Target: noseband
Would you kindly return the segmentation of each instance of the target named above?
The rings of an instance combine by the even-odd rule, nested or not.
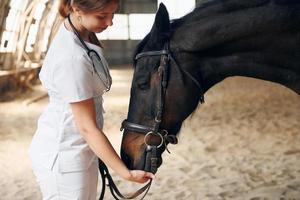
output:
[[[167,143],[177,144],[178,140],[175,135],[169,135],[167,130],[162,129],[161,125],[163,113],[166,92],[168,84],[168,80],[169,68],[170,61],[173,61],[179,72],[184,72],[196,85],[200,90],[202,95],[200,101],[203,102],[203,95],[202,88],[200,84],[190,73],[179,67],[179,66],[173,57],[171,52],[169,49],[169,42],[166,42],[163,50],[142,52],[136,55],[135,61],[144,57],[155,56],[160,56],[160,64],[157,71],[158,73],[160,84],[157,88],[158,93],[158,97],[156,100],[156,114],[153,120],[154,122],[152,126],[143,125],[131,122],[127,120],[123,120],[121,127],[121,131],[125,129],[131,131],[139,133],[146,134],[144,139],[146,147],[146,158],[145,163],[144,170],[149,172],[156,173],[158,164],[157,150],[164,144],[165,149],[169,152],[167,148]],[[150,135],[155,135],[159,137],[161,141],[159,145],[154,145],[148,144],[147,139],[148,135],[150,138]]]

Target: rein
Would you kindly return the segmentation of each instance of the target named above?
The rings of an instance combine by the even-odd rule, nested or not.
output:
[[[112,195],[113,196],[115,200],[126,199],[133,199],[137,197],[143,193],[144,192],[145,192],[142,197],[141,200],[144,199],[150,188],[152,183],[152,179],[145,185],[138,190],[134,193],[130,195],[123,195],[119,190],[115,184],[107,167],[103,161],[99,159],[98,158],[99,166],[99,171],[101,176],[102,182],[102,187],[100,195],[99,200],[103,200],[104,198],[105,190],[105,186],[108,186]],[[107,183],[106,181],[107,179]]]

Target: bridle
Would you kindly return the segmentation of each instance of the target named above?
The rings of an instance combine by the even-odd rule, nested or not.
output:
[[[167,42],[164,46],[164,50],[142,52],[136,55],[135,59],[136,63],[139,59],[146,57],[153,56],[160,56],[160,64],[157,70],[159,80],[159,84],[157,88],[156,111],[155,116],[153,120],[152,126],[143,125],[135,123],[125,120],[122,123],[121,130],[126,129],[138,133],[145,134],[144,141],[146,148],[146,157],[145,161],[144,170],[149,172],[156,173],[157,171],[157,166],[158,162],[157,153],[158,149],[164,144],[166,148],[167,142],[170,143],[177,144],[177,139],[175,135],[169,135],[167,130],[161,129],[161,125],[162,119],[166,93],[168,81],[169,65],[171,55],[169,49],[169,43]],[[160,143],[157,145],[148,144],[147,139],[152,136],[158,136],[160,139]]]
[[[177,144],[178,140],[176,135],[169,134],[167,130],[161,127],[165,99],[168,83],[169,72],[170,62],[173,62],[178,72],[183,72],[187,77],[191,79],[200,90],[201,94],[200,102],[204,102],[203,96],[203,92],[202,88],[200,84],[190,73],[183,69],[178,65],[171,52],[169,46],[169,40],[164,45],[164,49],[157,51],[150,51],[142,52],[136,55],[135,60],[136,61],[142,58],[152,56],[160,56],[160,64],[157,70],[160,84],[157,88],[158,96],[156,100],[156,114],[153,120],[154,122],[152,126],[144,125],[128,121],[127,119],[123,121],[121,127],[121,131],[125,129],[131,131],[138,133],[145,134],[144,140],[146,147],[146,158],[145,163],[144,170],[149,172],[156,173],[157,169],[157,164],[158,160],[157,155],[157,150],[164,144],[165,149],[169,152],[167,148],[167,143]],[[158,145],[154,145],[148,144],[147,139],[149,135],[156,135],[160,138],[160,142]]]
[[[203,92],[202,88],[200,84],[190,73],[183,69],[179,67],[179,66],[173,57],[171,52],[169,49],[169,41],[167,41],[164,46],[164,50],[142,52],[136,55],[135,60],[136,61],[142,58],[152,56],[160,56],[160,64],[157,70],[160,84],[158,88],[157,86],[158,97],[156,100],[156,114],[153,120],[154,122],[152,126],[144,125],[128,121],[127,119],[123,121],[121,126],[121,130],[127,130],[132,131],[138,133],[144,134],[144,142],[146,146],[146,156],[145,161],[144,170],[149,172],[156,173],[158,168],[158,149],[164,146],[166,150],[170,153],[167,147],[167,143],[177,144],[178,140],[176,135],[170,135],[167,130],[161,127],[164,106],[166,93],[168,84],[169,70],[169,65],[171,61],[175,63],[175,66],[179,72],[182,72],[194,82],[196,86],[200,89],[201,95],[200,101],[204,102],[203,96]],[[132,195],[130,196],[125,196],[121,194],[112,179],[107,168],[104,163],[100,159],[99,163],[99,167],[103,185],[100,197],[102,200],[104,196],[105,187],[104,189],[105,182],[105,178],[109,179],[108,180],[108,185],[114,198],[117,199],[131,199],[135,198],[144,192],[144,194],[141,199],[145,197],[151,186],[152,179],[144,186]],[[158,145],[148,144],[147,139],[152,135],[156,135],[160,138],[160,142]]]

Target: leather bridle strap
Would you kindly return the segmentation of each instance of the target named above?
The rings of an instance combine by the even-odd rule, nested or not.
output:
[[[102,160],[98,159],[99,161],[99,169],[102,180],[102,189],[100,195],[99,200],[103,200],[104,199],[106,179],[107,179],[108,184],[107,185],[109,188],[111,192],[111,193],[115,200],[126,199],[133,199],[144,193],[141,199],[140,200],[144,199],[150,188],[152,183],[152,179],[150,179],[148,183],[131,195],[123,195],[119,190],[115,184],[106,165],[105,164]]]
[[[169,51],[164,49],[162,50],[156,51],[152,51],[142,52],[136,55],[135,60],[137,60],[143,57],[150,56],[155,56],[168,55],[169,53]]]
[[[124,128],[131,131],[135,132],[144,133],[153,132],[154,130],[154,128],[147,126],[134,123],[129,122],[128,120],[124,120],[122,123],[120,131],[122,131]]]
[[[166,90],[167,90],[167,81],[168,83],[167,77],[168,79],[167,75],[169,58],[169,53],[166,55],[161,55],[160,64],[158,71],[160,81],[160,85],[158,88],[158,95],[159,95],[156,103],[157,108],[157,112],[154,122],[155,120],[155,128],[154,132],[157,133],[159,130],[162,119],[164,106]]]

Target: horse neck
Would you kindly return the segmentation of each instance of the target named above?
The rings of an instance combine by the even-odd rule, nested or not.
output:
[[[299,85],[300,83],[300,76],[294,72],[287,69],[265,64],[254,63],[250,61],[246,60],[240,60],[236,58],[238,57],[234,55],[232,56],[227,56],[224,58],[217,58],[204,60],[199,62],[200,66],[199,68],[200,72],[203,76],[203,83],[206,89],[207,90],[219,82],[228,77],[237,76],[241,76],[255,78],[281,84],[299,93],[300,91]]]
[[[195,52],[181,52],[175,54],[177,59],[181,66],[183,68],[190,72],[197,79],[201,85],[204,93],[216,84],[220,82],[226,78],[236,76],[241,76],[254,78],[269,81],[283,85],[297,93],[300,94],[300,76],[299,69],[294,68],[290,65],[285,68],[274,65],[270,65],[265,63],[257,63],[253,62],[253,55],[251,52],[248,56],[249,58],[247,59],[247,54],[243,53],[238,53],[230,55],[217,57],[202,56]]]

